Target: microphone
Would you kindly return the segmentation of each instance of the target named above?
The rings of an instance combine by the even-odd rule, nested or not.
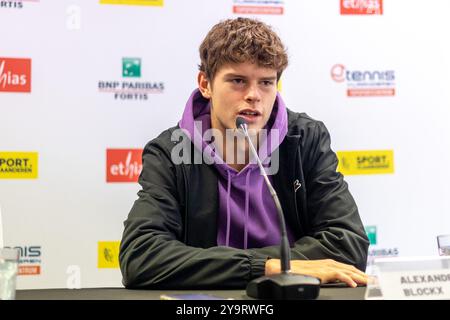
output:
[[[266,184],[273,199],[277,210],[280,224],[281,234],[280,251],[281,273],[268,276],[263,276],[250,281],[247,286],[246,291],[248,296],[259,299],[294,300],[317,299],[320,289],[320,280],[315,277],[305,275],[290,273],[290,247],[287,234],[283,211],[276,192],[272,186],[255,148],[248,133],[248,125],[245,119],[241,117],[236,117],[236,125],[237,129],[241,129],[247,139],[253,155],[257,162]]]

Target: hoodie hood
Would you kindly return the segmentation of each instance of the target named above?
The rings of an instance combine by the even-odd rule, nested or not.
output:
[[[200,91],[196,88],[187,102],[179,127],[187,132],[196,149],[202,152],[205,162],[213,163],[219,174],[218,180],[219,203],[217,244],[245,249],[256,247],[261,247],[280,244],[280,228],[276,208],[256,162],[251,160],[240,172],[225,163],[223,159],[216,153],[211,142],[204,139],[204,133],[211,128],[210,102],[201,95]],[[287,134],[287,110],[281,97],[278,92],[273,109],[266,126],[268,136],[263,141],[258,152],[262,161],[266,166],[270,165],[270,157],[273,151],[277,149]],[[288,228],[288,236],[292,244],[293,240],[292,232]]]

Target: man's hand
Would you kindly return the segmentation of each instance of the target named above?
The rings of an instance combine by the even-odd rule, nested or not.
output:
[[[341,281],[351,287],[355,287],[359,284],[363,285],[367,284],[368,276],[363,272],[353,266],[338,262],[331,259],[326,259],[322,260],[291,260],[291,272],[294,273],[312,276],[320,279],[322,283]],[[281,272],[281,264],[279,259],[270,259],[266,261],[265,268],[265,275],[269,275],[279,273]]]

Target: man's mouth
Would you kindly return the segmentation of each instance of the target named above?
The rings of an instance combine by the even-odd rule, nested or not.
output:
[[[261,115],[260,114],[260,113],[256,111],[242,111],[238,114],[240,115],[255,116]]]
[[[238,116],[240,116],[246,119],[246,121],[250,123],[254,122],[262,115],[260,111],[248,109],[243,109],[245,110],[241,110],[238,114]]]
[[[238,116],[244,118],[246,122],[250,125],[256,123],[259,119],[261,117],[261,113],[257,111],[247,110],[245,110],[238,113]]]

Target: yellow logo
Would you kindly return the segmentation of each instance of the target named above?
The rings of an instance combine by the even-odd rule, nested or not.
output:
[[[126,5],[130,5],[149,6],[163,6],[164,4],[164,0],[100,0],[100,4],[111,4]]]
[[[98,244],[98,268],[119,268],[119,253],[120,241],[99,241]]]
[[[38,179],[38,152],[0,152],[0,179]]]
[[[277,88],[278,92],[281,92],[282,90],[282,83],[281,79],[280,79],[277,84]]]
[[[343,151],[337,152],[339,162],[337,170],[344,175],[355,175],[378,174],[390,174],[394,173],[394,155],[393,150],[369,150],[365,151]]]

